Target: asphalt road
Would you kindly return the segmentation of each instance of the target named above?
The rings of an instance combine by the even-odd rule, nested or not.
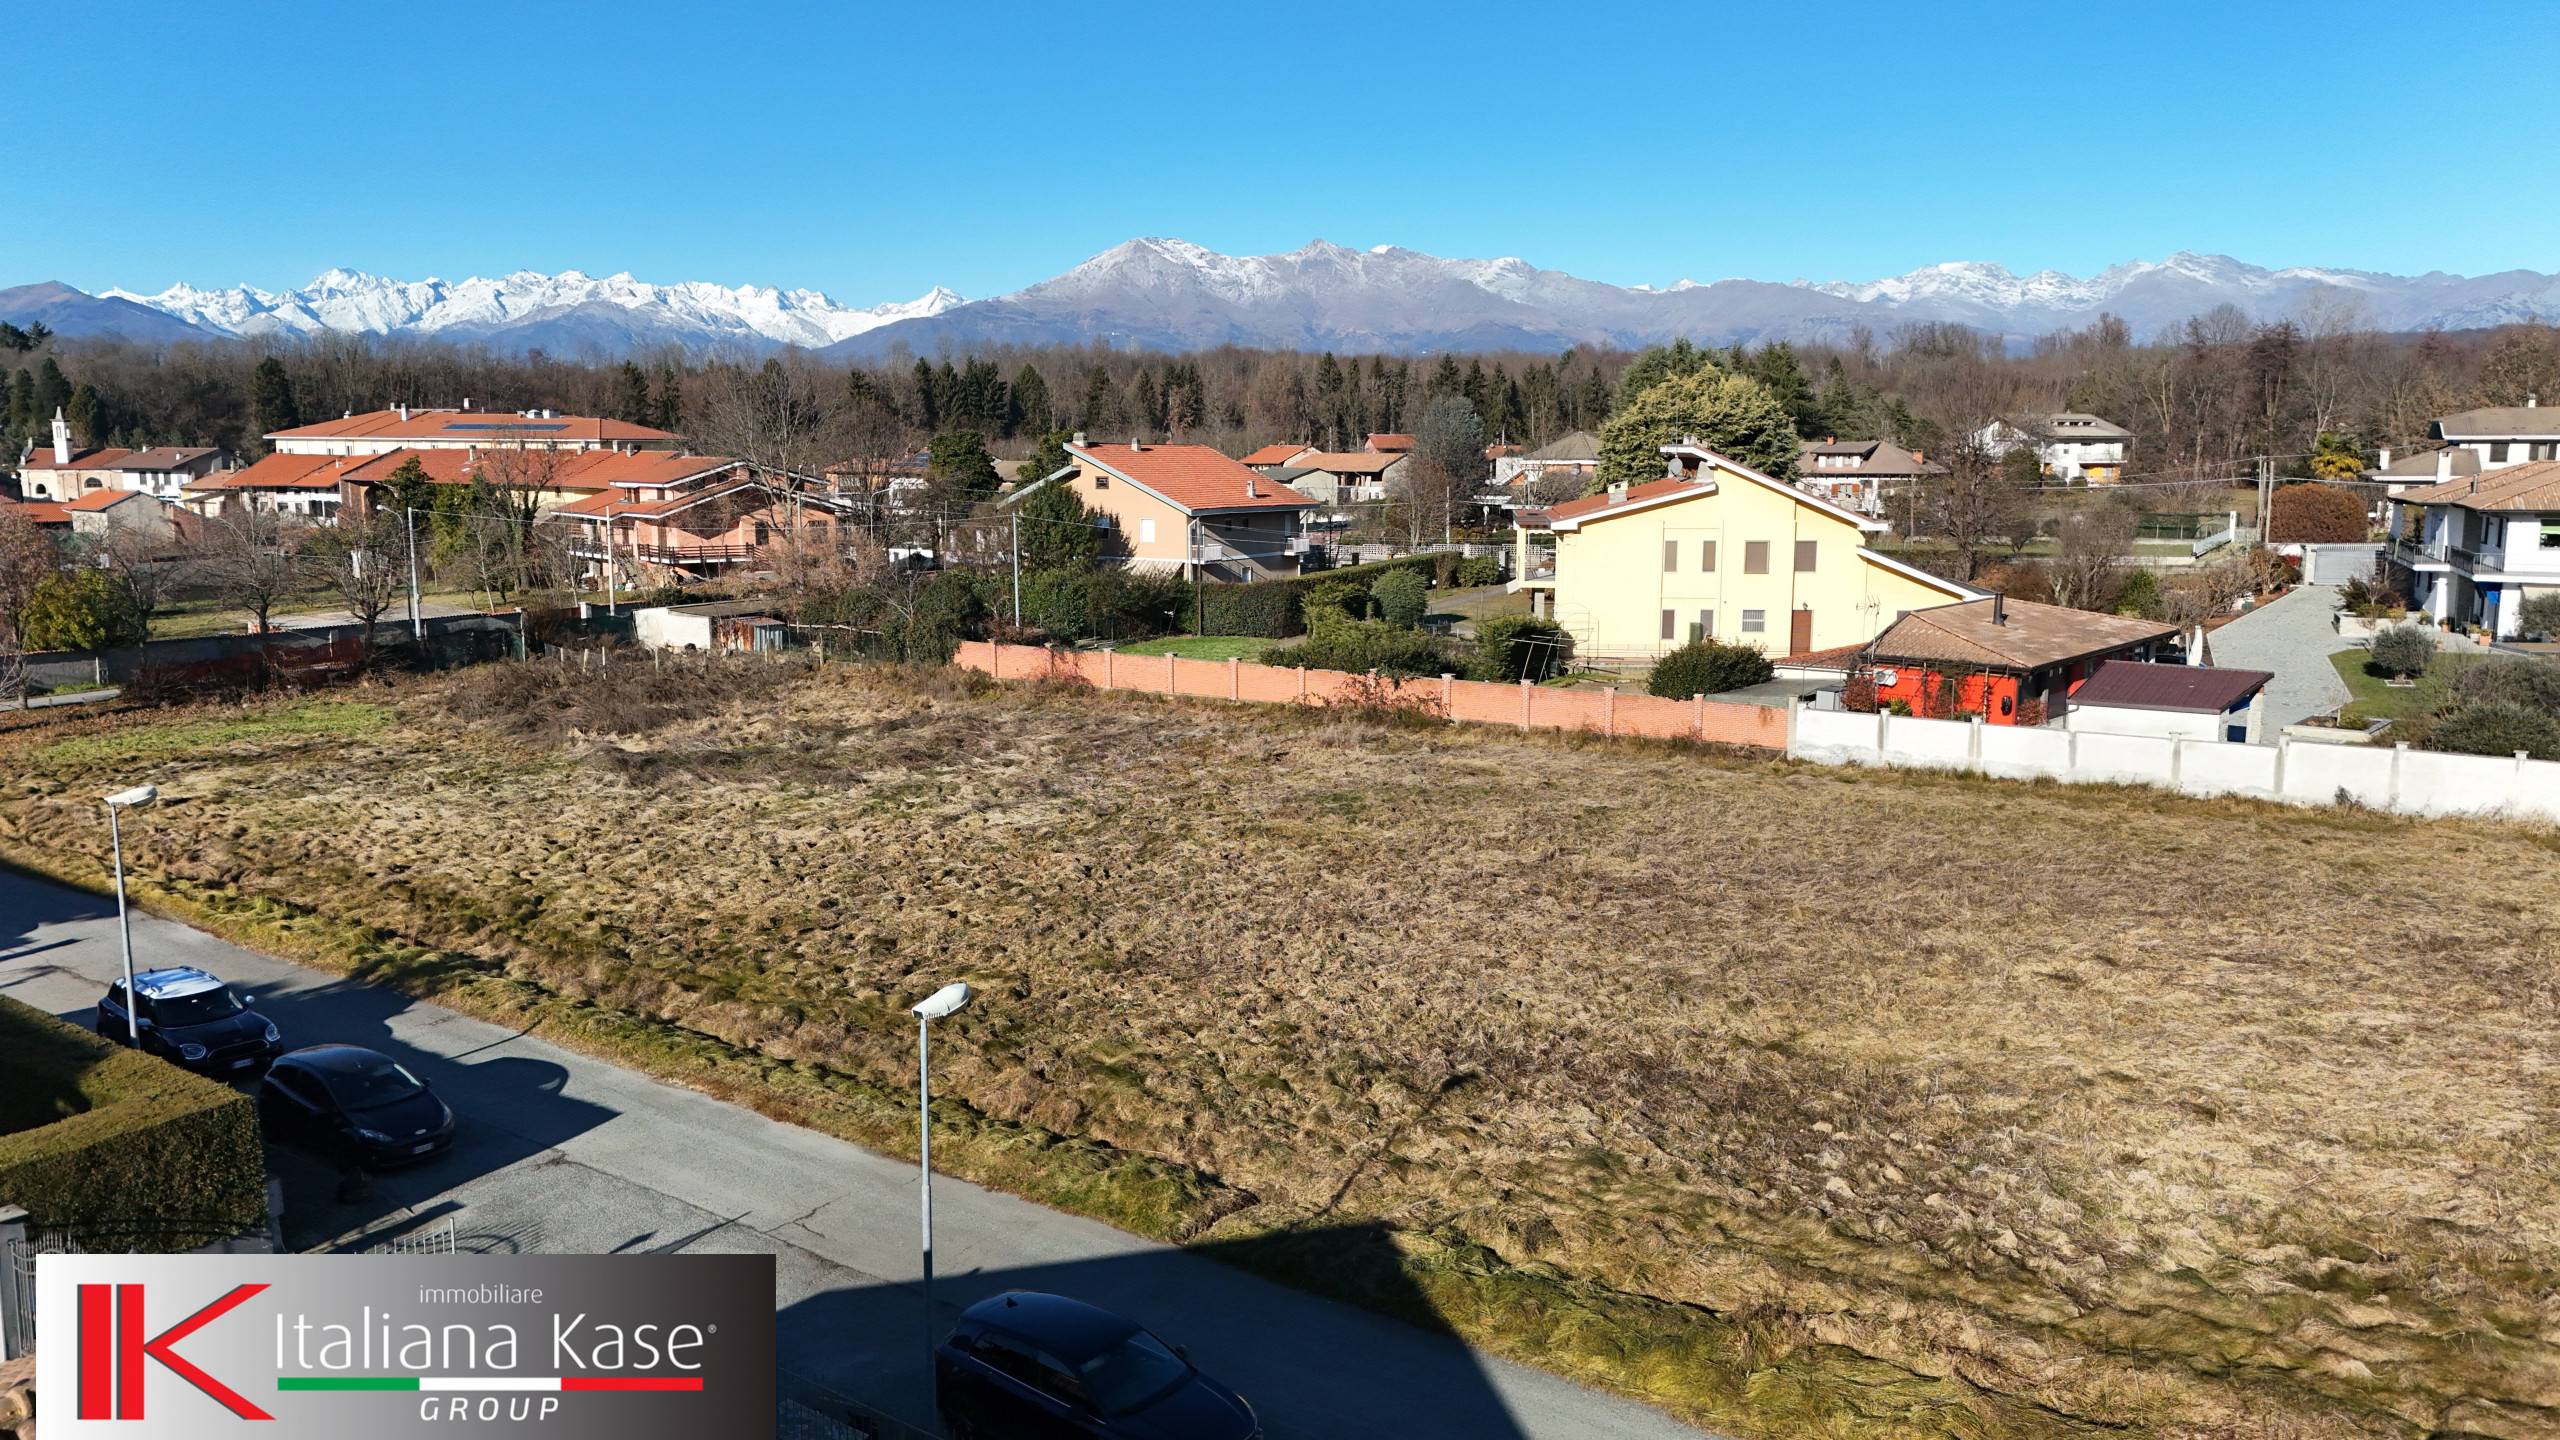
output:
[[[915,1424],[930,1423],[925,1310],[919,1287],[917,1175],[912,1166],[396,993],[256,954],[176,923],[137,913],[133,930],[138,965],[197,964],[245,988],[291,1044],[344,1040],[388,1052],[426,1078],[461,1117],[456,1147],[421,1168],[379,1177],[351,1198],[332,1166],[271,1146],[270,1170],[284,1181],[286,1242],[291,1249],[368,1249],[395,1235],[454,1225],[463,1250],[502,1253],[746,1252],[777,1256],[780,1355],[786,1373]],[[1274,1440],[1390,1436],[1429,1440],[1669,1440],[1701,1434],[1648,1408],[1474,1352],[1456,1340],[1267,1282],[1211,1259],[945,1177],[935,1183],[936,1280],[932,1324],[938,1333],[965,1304],[1012,1287],[1068,1292],[1146,1323],[1253,1400]],[[0,868],[0,992],[83,1024],[120,963],[113,902]]]

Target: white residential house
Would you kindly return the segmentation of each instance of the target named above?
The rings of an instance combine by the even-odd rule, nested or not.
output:
[[[1992,454],[2003,455],[2022,445],[2034,448],[2041,473],[2049,479],[2095,486],[2115,483],[2124,476],[2132,433],[2108,420],[2081,412],[2059,412],[1991,422],[1976,434],[1976,441]]]
[[[2536,595],[2560,589],[2560,459],[2504,466],[2488,473],[2391,488],[2394,539],[2386,557],[2411,601],[2439,621],[2487,628],[2502,639],[2518,636],[2523,602]]]

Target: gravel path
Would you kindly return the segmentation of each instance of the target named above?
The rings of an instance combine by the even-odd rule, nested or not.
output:
[[[2274,673],[2265,690],[2264,742],[2272,743],[2279,728],[2336,708],[2352,697],[2328,657],[2338,651],[2357,647],[2337,634],[2331,620],[2338,602],[2338,586],[2304,584],[2275,601],[2209,633],[2207,643],[2212,662],[2219,667],[2259,669]]]

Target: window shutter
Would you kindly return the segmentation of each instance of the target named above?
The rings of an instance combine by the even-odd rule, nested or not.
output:
[[[1716,570],[1716,558],[1717,542],[1711,538],[1700,542],[1701,561],[1699,566],[1703,572],[1712,573]]]
[[[1673,573],[1677,571],[1678,541],[1666,539],[1663,543],[1663,557],[1662,568],[1665,573]]]
[[[1666,609],[1661,612],[1660,638],[1665,641],[1673,640],[1676,636],[1676,612]]]
[[[1747,541],[1745,548],[1745,574],[1764,575],[1768,573],[1769,557],[1769,541]]]
[[[1798,574],[1811,572],[1816,569],[1817,547],[1818,542],[1811,540],[1797,540],[1794,547],[1794,569]]]

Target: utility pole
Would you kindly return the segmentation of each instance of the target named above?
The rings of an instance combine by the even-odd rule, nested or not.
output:
[[[608,615],[616,614],[617,597],[612,520],[609,501],[607,514],[604,521],[606,586],[608,593]]]
[[[1011,557],[1012,579],[1013,622],[1018,629],[1022,623],[1021,560],[1019,512],[1009,509],[1008,514],[1011,521]]]
[[[2272,456],[2261,456],[2258,461],[2258,495],[2256,519],[2259,543],[2265,543],[2271,524],[2271,499],[2274,463]]]
[[[409,605],[414,639],[423,642],[423,611],[419,585],[419,574],[415,530],[415,508],[404,507],[404,527],[408,541]]]

